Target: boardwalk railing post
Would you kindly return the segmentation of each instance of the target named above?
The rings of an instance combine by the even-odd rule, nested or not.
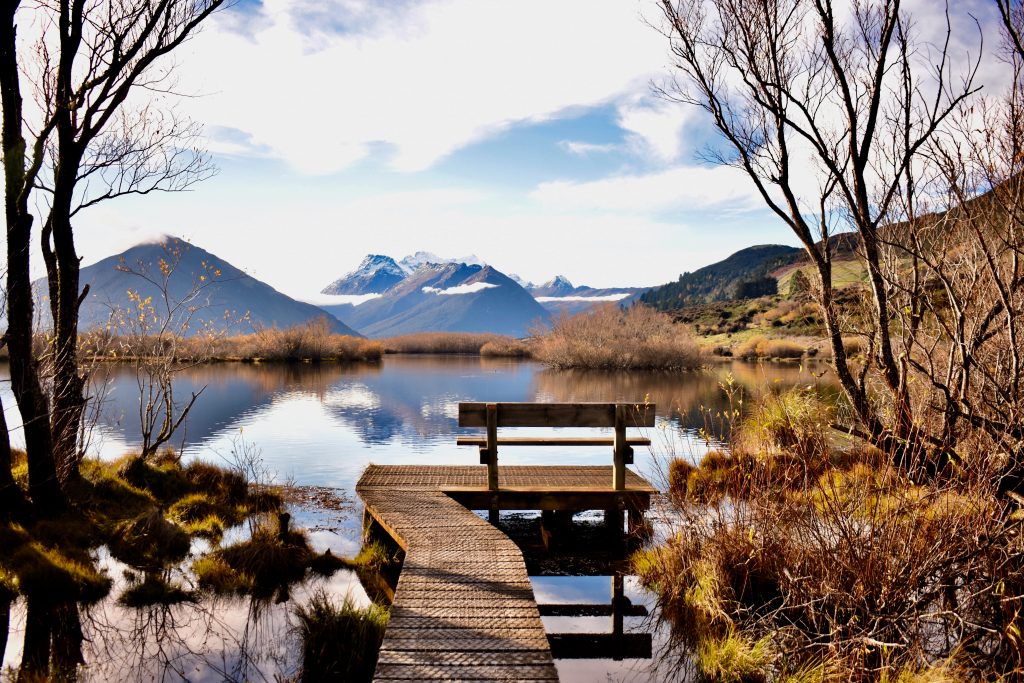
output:
[[[487,476],[488,490],[494,492],[498,491],[498,447],[497,438],[498,406],[494,403],[488,403],[486,407],[487,452]],[[496,525],[499,521],[500,510],[497,504],[497,496],[495,493],[489,511],[489,521]]]
[[[625,490],[626,465],[632,454],[632,449],[626,439],[627,413],[627,405],[615,404],[615,412],[613,458],[612,489],[617,490]]]
[[[497,420],[498,406],[494,403],[488,403],[486,415],[487,423],[486,428],[487,432],[486,436],[487,440],[487,470],[488,489],[495,492],[498,488],[498,458],[497,435]]]

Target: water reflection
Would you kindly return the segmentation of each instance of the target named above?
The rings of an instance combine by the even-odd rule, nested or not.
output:
[[[265,466],[282,478],[309,485],[335,487],[353,501],[355,482],[370,461],[383,464],[477,464],[475,449],[455,447],[458,401],[649,401],[656,404],[660,423],[678,434],[704,425],[702,407],[717,411],[726,405],[719,385],[729,374],[748,397],[770,386],[816,385],[824,392],[834,391],[831,380],[795,365],[724,363],[705,373],[602,373],[547,370],[532,362],[468,357],[389,356],[379,365],[278,365],[224,364],[198,366],[179,373],[174,394],[181,398],[202,390],[181,442],[188,457],[215,460],[228,456],[240,432],[260,448]],[[80,659],[86,660],[85,680],[271,680],[297,672],[295,644],[289,636],[292,607],[310,594],[308,585],[293,590],[291,602],[277,605],[235,599],[133,609],[117,604],[117,586],[108,600],[87,609],[14,601],[6,629],[4,605],[0,600],[0,653],[7,668],[50,656],[50,632],[60,668],[70,668]],[[602,659],[562,660],[558,667],[564,681],[602,679],[661,680],[667,677],[646,659],[630,659],[627,655],[647,655],[647,641],[656,653],[664,637],[637,608],[653,609],[653,599],[627,575],[622,560],[590,552],[565,553],[562,558],[541,543],[534,558],[527,552],[528,567],[539,600],[546,605],[587,604],[591,613],[570,616],[564,607],[552,607],[543,619],[551,634],[590,634],[589,643],[603,653],[619,653],[626,662]],[[106,387],[93,450],[104,459],[118,457],[139,443],[138,388],[129,368],[114,364],[103,366],[96,381]],[[353,556],[362,543],[359,515],[347,514],[326,525],[320,517],[308,513],[295,522],[325,527],[312,536],[319,551],[329,547],[335,554]],[[369,600],[355,573],[342,571],[329,581],[326,587],[337,596],[352,590],[359,600]],[[502,459],[510,464],[552,463],[550,450],[526,448],[508,452]],[[571,453],[574,464],[609,464],[608,448],[581,448]],[[22,437],[7,381],[0,386],[15,447]],[[658,455],[638,449],[635,468],[657,482]],[[563,652],[593,653],[581,645],[585,637],[563,637]],[[586,516],[577,516],[571,535],[586,540]],[[124,568],[106,557],[109,576],[121,582]],[[619,651],[609,647],[607,636],[622,633]],[[0,366],[0,381],[8,378],[6,366]],[[647,634],[650,641],[629,634]]]

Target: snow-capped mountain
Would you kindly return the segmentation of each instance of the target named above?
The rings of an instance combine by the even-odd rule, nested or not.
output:
[[[484,266],[484,262],[474,255],[470,255],[457,258],[444,258],[430,252],[422,251],[418,251],[413,254],[406,256],[398,261],[398,265],[404,270],[406,274],[411,274],[424,265],[431,264],[456,264],[463,263],[469,265],[477,265]]]
[[[324,288],[321,293],[331,295],[358,295],[382,293],[404,279],[409,273],[404,269],[389,256],[383,255],[370,254],[365,257],[358,267]]]
[[[610,303],[621,305],[629,305],[636,301],[648,288],[595,288],[587,286],[574,286],[565,276],[559,275],[542,285],[527,287],[529,291],[541,305],[551,313],[557,315],[564,313],[570,315],[588,310],[595,306]]]
[[[523,337],[533,325],[548,321],[548,313],[527,291],[507,276],[490,266],[461,263],[426,263],[380,296],[356,306],[349,305],[323,306],[326,310],[370,336],[379,337],[430,331],[471,332],[488,332]]]
[[[565,277],[561,275],[557,275],[551,280],[539,286],[531,287],[530,292],[536,297],[551,297],[566,296],[574,293],[575,289],[574,285]]]
[[[536,286],[533,282],[526,280],[522,278],[516,274],[511,273],[507,276],[525,289],[529,291],[535,288]]]

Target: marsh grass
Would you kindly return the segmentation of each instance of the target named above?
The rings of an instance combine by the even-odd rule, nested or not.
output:
[[[701,365],[701,351],[687,328],[674,323],[669,315],[638,304],[625,310],[611,303],[577,315],[560,317],[549,330],[537,330],[531,342],[534,357],[552,367],[560,369],[578,368],[585,369],[618,370],[644,369],[683,370],[695,369]]]
[[[147,573],[142,581],[137,581],[123,591],[118,598],[119,604],[132,608],[139,608],[157,605],[162,605],[166,606],[196,601],[195,595],[178,584],[171,582],[161,575]]]
[[[998,494],[996,485],[968,468],[937,480],[910,476],[881,451],[829,438],[830,413],[813,394],[798,390],[780,393],[767,392],[738,420],[732,450],[710,451],[697,466],[682,459],[669,465],[669,491],[677,522],[663,542],[634,556],[632,564],[642,583],[658,593],[661,615],[671,623],[675,645],[696,654],[694,660],[704,677],[715,680],[843,681],[1016,680],[1024,673],[1024,655],[1019,626],[1024,610],[1024,542],[1016,504]]]
[[[519,355],[520,343],[512,338],[490,333],[430,332],[423,332],[386,338],[379,340],[387,354],[447,354],[482,355],[484,346],[488,347],[488,355],[503,355],[500,351],[506,348],[514,352],[510,355]]]
[[[153,570],[179,562],[185,558],[191,546],[191,539],[187,531],[180,526],[166,519],[162,511],[156,507],[117,525],[108,545],[112,555],[118,559],[134,567]]]
[[[487,342],[481,346],[479,352],[481,356],[492,357],[521,358],[528,358],[532,356],[531,348],[528,342],[510,337],[506,337]]]
[[[227,527],[237,525],[256,512],[280,507],[280,496],[273,492],[250,497],[250,488],[245,478],[236,472],[197,461],[184,467],[175,453],[168,451],[148,460],[132,454],[112,463],[87,458],[81,465],[80,476],[66,483],[69,505],[66,511],[39,519],[29,518],[0,524],[0,572],[4,587],[24,595],[57,602],[75,601],[88,604],[103,598],[110,591],[111,579],[96,569],[95,550],[106,545],[112,556],[151,575],[180,563],[188,555],[194,538],[203,537],[216,544]],[[155,588],[147,585],[142,592]]]
[[[733,347],[732,354],[736,357],[747,359],[799,359],[808,351],[803,345],[788,339],[769,338],[762,335],[756,335]]]
[[[326,681],[350,681],[354,683],[372,680],[380,648],[389,617],[388,610],[375,604],[359,608],[348,595],[339,605],[324,591],[320,590],[313,594],[307,604],[296,608],[297,631],[302,643],[303,663],[301,680],[306,683]]]
[[[270,595],[283,587],[302,579],[316,556],[313,552],[304,533],[297,530],[290,530],[282,537],[279,531],[265,523],[258,526],[248,539],[216,550],[210,556],[198,559],[192,567],[200,587],[215,593],[250,593],[260,596]]]
[[[286,328],[273,327],[256,329],[250,334],[228,336],[202,333],[170,340],[154,335],[113,334],[106,330],[92,330],[81,334],[80,347],[87,360],[118,361],[173,356],[173,360],[183,362],[232,361],[311,362],[376,362],[385,350],[379,342],[358,337],[334,333],[326,316]]]

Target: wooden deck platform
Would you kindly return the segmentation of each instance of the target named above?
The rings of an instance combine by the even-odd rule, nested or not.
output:
[[[655,488],[629,470],[624,491],[609,491],[611,466],[500,466],[501,490],[488,492],[486,466],[369,466],[355,488],[367,512],[406,552],[375,676],[378,681],[466,680],[481,681],[558,681],[558,677],[521,551],[506,535],[462,503],[485,503],[474,509],[493,507],[527,509],[530,502],[550,504],[536,509],[630,509],[645,509]]]

